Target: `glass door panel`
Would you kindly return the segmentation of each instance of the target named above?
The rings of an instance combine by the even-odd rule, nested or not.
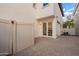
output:
[[[52,22],[48,22],[48,36],[52,36]]]
[[[43,23],[43,35],[47,35],[46,30],[47,32],[47,28],[46,23]]]

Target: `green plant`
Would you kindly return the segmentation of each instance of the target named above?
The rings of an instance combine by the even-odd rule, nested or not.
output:
[[[66,27],[70,28],[74,28],[75,24],[74,25],[74,20],[72,19],[67,21],[63,24],[63,28],[68,28]]]

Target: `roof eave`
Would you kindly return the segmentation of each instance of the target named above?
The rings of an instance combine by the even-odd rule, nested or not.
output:
[[[79,3],[78,3],[75,8],[73,15],[74,16],[78,8],[79,4]]]
[[[62,16],[64,16],[63,8],[61,3],[58,3],[59,6],[61,11]]]

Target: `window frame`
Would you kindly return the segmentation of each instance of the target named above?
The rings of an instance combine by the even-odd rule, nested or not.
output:
[[[36,3],[33,3],[33,8],[37,9],[36,8]]]
[[[49,3],[43,3],[43,8],[49,6]]]

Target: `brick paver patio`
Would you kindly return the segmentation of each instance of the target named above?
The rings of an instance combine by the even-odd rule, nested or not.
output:
[[[21,51],[14,55],[23,56],[79,56],[79,37],[77,36],[62,36],[56,39],[48,38],[37,38],[35,41],[35,45],[26,49],[25,49]]]

